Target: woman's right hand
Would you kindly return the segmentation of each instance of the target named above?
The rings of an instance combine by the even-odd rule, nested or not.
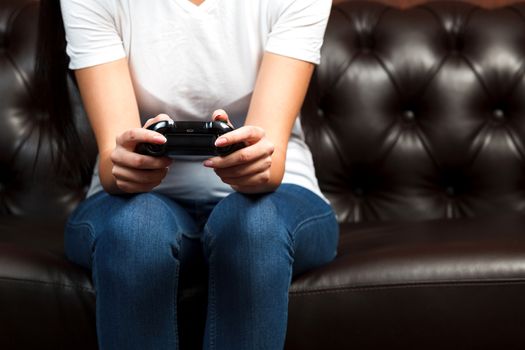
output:
[[[136,146],[141,143],[165,144],[166,140],[164,136],[157,132],[147,129],[148,125],[164,120],[170,120],[169,116],[162,114],[148,120],[142,128],[136,128],[125,131],[116,138],[116,148],[111,152],[112,170],[112,174],[115,180],[117,187],[122,191],[128,193],[133,193],[148,192],[160,184],[168,172],[168,168],[172,161],[169,157],[154,157],[140,154],[135,152]]]

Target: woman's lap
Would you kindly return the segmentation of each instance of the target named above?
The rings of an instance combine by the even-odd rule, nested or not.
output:
[[[285,338],[287,318],[288,290],[293,275],[323,264],[333,259],[335,255],[338,235],[336,220],[330,207],[318,196],[307,190],[295,185],[281,185],[278,190],[270,194],[250,195],[234,193],[219,202],[210,215],[203,232],[203,244],[209,267],[209,277],[208,312],[205,341],[205,349],[236,349],[241,348],[274,349],[282,348]]]
[[[284,341],[287,313],[287,292],[292,276],[330,261],[335,257],[338,235],[338,226],[330,206],[315,194],[299,186],[284,184],[277,191],[268,194],[248,195],[233,192],[212,208],[202,230],[200,221],[202,215],[187,210],[188,203],[180,203],[157,193],[120,196],[98,193],[84,201],[70,217],[65,234],[66,253],[72,261],[92,270],[97,296],[97,326],[102,347],[131,346],[127,342],[136,321],[150,308],[164,309],[172,307],[176,316],[176,296],[180,267],[188,259],[196,258],[181,250],[199,241],[188,237],[200,238],[209,269],[209,304],[205,348],[236,348],[256,344],[256,348],[278,348]],[[151,344],[146,336],[134,341],[134,346],[145,348],[163,347],[177,342],[177,331],[172,318],[156,314],[148,318],[150,331],[163,334],[164,343]],[[116,301],[137,305],[133,309],[141,310],[139,314],[121,313],[118,320],[109,313]],[[127,300],[122,301],[121,295],[113,291],[118,285],[123,288],[145,291],[140,296],[131,294]],[[126,323],[127,330],[120,339],[116,339],[113,330],[107,330],[116,323]],[[165,319],[157,324],[152,318]],[[162,282],[163,278],[177,281]],[[152,289],[150,294],[146,293],[147,288]],[[147,333],[142,325],[139,329]]]
[[[206,224],[203,237],[205,249],[215,239],[209,232],[218,231],[223,231],[230,237],[226,240],[235,245],[235,233],[243,235],[245,230],[252,235],[251,239],[257,238],[257,234],[262,235],[261,239],[271,239],[274,234],[280,233],[285,236],[280,239],[286,239],[290,249],[290,254],[293,259],[294,275],[314,266],[333,259],[336,253],[338,234],[338,226],[332,209],[327,203],[314,193],[300,186],[288,184],[283,184],[274,192],[269,194],[247,195],[239,193],[233,193],[218,203],[211,213]],[[232,232],[231,226],[239,228],[238,232]],[[237,240],[243,240],[242,236]]]
[[[164,237],[167,241],[174,239],[180,243],[180,235],[193,235],[198,230],[192,219],[181,206],[174,201],[162,195],[154,193],[146,193],[138,195],[112,196],[102,191],[85,200],[71,215],[66,226],[65,237],[65,245],[66,253],[72,261],[90,269],[92,255],[97,242],[103,235],[112,233],[111,229],[117,227],[121,232],[127,225],[131,232],[140,227],[144,228],[143,235],[147,238],[148,232],[163,233],[171,237]]]
[[[282,184],[276,192],[259,195],[246,195],[234,192],[218,203],[211,211],[206,226],[215,225],[228,225],[241,219],[252,221],[243,226],[251,226],[256,230],[272,220],[285,226],[294,245],[295,263],[293,272],[301,272],[309,267],[298,266],[304,259],[327,254],[318,250],[332,248],[334,257],[337,244],[338,228],[330,206],[316,195],[308,190],[296,185]],[[90,268],[91,254],[98,236],[108,230],[108,223],[116,220],[129,221],[131,225],[140,225],[157,227],[170,219],[176,223],[177,229],[170,229],[174,235],[182,235],[186,237],[206,239],[199,228],[200,224],[195,222],[193,213],[189,214],[186,209],[187,203],[179,204],[175,201],[163,195],[155,193],[148,193],[137,195],[115,196],[100,192],[81,203],[68,220],[65,238],[66,252],[71,260],[85,267]],[[303,229],[314,227],[319,224],[320,231]]]

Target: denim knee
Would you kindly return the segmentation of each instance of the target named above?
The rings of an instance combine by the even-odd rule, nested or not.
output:
[[[126,202],[112,211],[103,226],[102,231],[97,234],[94,250],[94,272],[98,275],[103,274],[118,275],[120,279],[125,279],[126,275],[139,280],[141,275],[159,272],[169,269],[174,263],[178,264],[181,237],[183,232],[172,209],[160,198],[154,194],[147,193],[116,199]]]
[[[236,268],[236,265],[241,265],[244,270],[249,260],[257,260],[257,265],[268,264],[264,270],[268,271],[272,264],[279,263],[283,261],[278,256],[291,263],[293,252],[293,245],[292,238],[281,216],[277,207],[270,196],[258,195],[247,195],[239,193],[233,193],[219,203],[212,212],[205,227],[203,235],[204,248],[209,260],[212,253],[215,260],[220,260],[232,268]]]

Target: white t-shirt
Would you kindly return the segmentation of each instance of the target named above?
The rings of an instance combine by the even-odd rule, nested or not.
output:
[[[238,127],[244,124],[262,55],[265,51],[318,64],[320,60],[320,50],[332,0],[205,0],[199,7],[188,0],[61,0],[71,70],[105,63],[127,57],[143,124],[148,119],[164,112],[175,120],[190,120],[209,121],[214,110],[221,108],[226,110],[234,126]],[[217,200],[232,192],[231,187],[223,183],[213,170],[203,167],[203,157],[184,157],[173,162],[165,179],[154,190],[179,199]],[[306,145],[298,117],[288,145],[283,183],[293,183],[309,189],[322,197],[315,176],[311,153]],[[96,170],[88,196],[102,189]]]

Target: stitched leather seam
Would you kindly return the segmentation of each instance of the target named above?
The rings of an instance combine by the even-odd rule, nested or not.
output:
[[[9,53],[8,47],[10,43],[7,41],[11,33],[12,26],[15,21],[22,12],[31,6],[38,5],[38,1],[32,1],[23,6],[20,7],[11,14],[7,22],[5,34],[6,36],[6,40],[4,48],[7,61],[11,64],[15,75],[20,79],[27,93],[32,100],[35,100],[34,91],[23,71],[17,63]],[[20,142],[16,147],[10,160],[9,159],[9,164],[14,164],[17,156],[34,132],[37,127],[41,127],[40,122],[36,123],[33,123],[30,128]],[[39,132],[37,147],[32,167],[33,176],[36,170],[37,162],[39,158],[42,146],[42,138]]]
[[[479,82],[479,85],[485,93],[488,99],[489,98],[494,103],[495,99],[489,87],[483,78],[483,76],[479,70],[477,69],[475,64],[464,54],[460,52],[459,54],[458,52],[458,57],[460,57],[464,60],[465,64],[469,67],[477,81]]]
[[[19,77],[31,97],[33,91],[31,88],[29,83],[26,78],[28,78],[23,74],[23,70],[19,66],[12,58],[9,54],[4,55],[12,65],[14,70]],[[6,37],[10,37],[9,36],[11,32],[11,28],[13,24],[19,15],[27,8],[31,6],[35,5],[36,1],[32,1],[21,7],[11,14],[10,18],[8,19],[8,23],[6,27]],[[7,47],[10,43],[6,43],[6,52],[8,52]]]
[[[6,22],[5,32],[5,36],[6,40],[8,38],[11,31],[12,24],[21,12],[26,8],[32,5],[38,1],[31,1],[33,2],[28,2],[25,6],[21,6],[16,9],[16,10],[12,12]],[[7,41],[5,47],[7,47],[9,43]]]
[[[354,62],[357,57],[359,57],[359,51],[347,61],[348,63],[344,65],[341,65],[340,69],[344,66],[344,70],[342,68],[334,81],[329,84],[327,89],[324,90],[326,91],[321,97],[320,95],[321,99],[324,99],[326,95],[326,92],[331,91],[338,83],[344,75],[343,73],[347,71]],[[378,16],[376,22],[373,26],[373,28],[370,35],[373,37],[375,36],[375,32],[378,25],[385,13],[392,9],[387,6],[386,5]],[[334,7],[333,10],[339,12],[352,26],[355,22],[348,16],[346,12],[342,10],[338,7]],[[354,31],[359,34],[357,30]]]
[[[522,163],[525,159],[525,153],[523,144],[521,141],[520,137],[516,134],[515,130],[515,126],[514,128],[509,127],[509,124],[511,124],[511,120],[510,120],[506,123],[503,126],[507,132],[509,138],[521,157],[521,159]]]
[[[463,4],[471,7],[463,17],[462,20],[464,20],[460,25],[457,32],[455,33],[458,35],[463,35],[464,31],[464,29],[470,20],[473,12],[475,12],[479,10],[480,6],[472,4],[466,3]],[[428,6],[428,2],[427,4],[423,4],[419,6],[418,7],[427,11],[433,15],[438,21],[441,25],[442,30],[447,33],[446,28],[443,22],[443,18],[439,16],[439,15],[432,7]]]
[[[331,294],[349,292],[372,291],[378,290],[399,289],[425,288],[427,287],[448,288],[462,286],[468,287],[475,286],[506,285],[512,285],[525,284],[525,280],[520,278],[521,279],[493,280],[470,280],[458,281],[438,281],[434,283],[428,282],[387,285],[381,285],[364,287],[354,286],[338,286],[328,289],[322,289],[311,291],[294,291],[290,292],[290,296],[301,296],[316,295]]]
[[[516,72],[513,82],[512,79],[508,89],[503,95],[507,96],[507,97],[512,95],[518,87],[522,81],[525,76],[525,61]]]
[[[15,278],[1,277],[0,276],[0,281],[5,282],[15,283],[30,284],[47,286],[52,287],[58,287],[64,289],[69,289],[87,292],[93,294],[96,292],[92,289],[79,286],[70,285],[50,282],[41,281],[33,280],[24,280]]]
[[[343,156],[344,152],[341,148],[340,143],[337,141],[338,139],[334,134],[331,126],[327,126],[324,130],[325,134],[329,139],[334,150],[340,163],[343,167],[346,173],[350,173],[350,166],[347,162],[345,157]],[[325,125],[327,124],[325,121]]]

